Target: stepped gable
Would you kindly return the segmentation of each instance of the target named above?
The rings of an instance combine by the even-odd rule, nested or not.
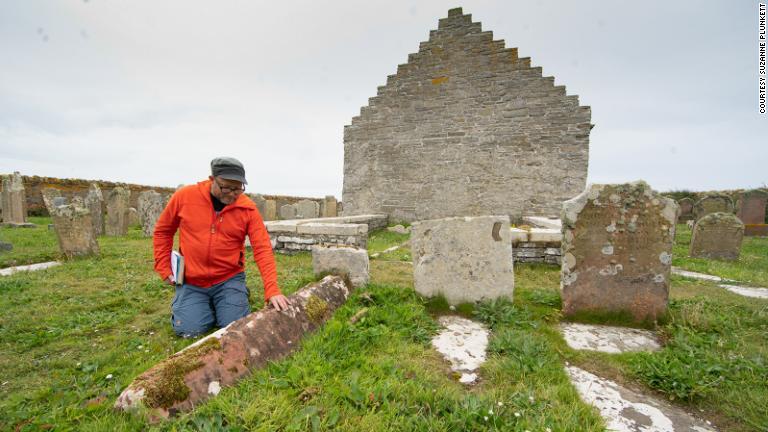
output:
[[[568,96],[563,85],[556,86],[553,77],[543,77],[541,67],[532,67],[530,58],[519,58],[517,48],[505,48],[504,40],[494,40],[492,35],[458,8],[449,11],[447,18],[440,19],[438,29],[430,32],[429,40],[421,43],[418,53],[408,55],[408,63],[399,65],[396,74],[388,76],[386,83],[344,130],[344,214],[385,213],[395,220],[416,220],[454,216],[493,214],[507,214],[516,219],[525,214],[557,215],[563,202],[581,192],[586,185],[591,110],[578,104],[578,96]]]

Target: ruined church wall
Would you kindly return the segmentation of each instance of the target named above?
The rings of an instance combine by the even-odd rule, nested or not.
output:
[[[542,77],[542,68],[530,66],[530,58],[518,58],[517,48],[504,48],[504,40],[494,40],[491,32],[483,30],[459,9],[452,9],[447,18],[440,20],[438,30],[431,31],[429,41],[421,43],[418,53],[409,55],[407,64],[400,65],[395,75],[389,76],[386,83],[344,130],[344,215],[384,213],[394,220],[408,221],[467,215],[508,214],[514,221],[525,215],[558,215],[564,201],[583,191],[586,183],[591,112],[589,107],[579,106],[578,96],[567,96],[564,86],[555,86],[553,77]]]

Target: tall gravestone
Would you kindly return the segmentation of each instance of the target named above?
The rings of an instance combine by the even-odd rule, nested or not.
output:
[[[694,216],[693,214],[694,202],[692,198],[684,197],[677,201],[679,209],[678,223],[686,223],[688,220],[692,220]]]
[[[2,176],[2,193],[0,194],[2,207],[2,222],[12,224],[27,224],[26,197],[23,179],[19,172],[14,172],[13,174]]]
[[[277,213],[276,200],[269,199],[265,201],[265,211],[262,218],[266,221],[278,220]]]
[[[327,195],[324,199],[322,213],[322,217],[335,217],[338,215],[337,208],[337,202],[336,198],[332,195]]]
[[[69,258],[94,255],[98,255],[100,251],[93,228],[90,211],[78,202],[74,202],[71,204],[53,207],[51,214],[54,226],[58,239],[61,252]]]
[[[126,234],[129,225],[130,199],[130,190],[117,186],[110,191],[107,197],[107,216],[105,226],[105,232],[107,236],[122,236]]]
[[[726,260],[737,260],[740,254],[741,245],[744,233],[744,224],[733,213],[718,212],[708,214],[697,221],[693,229],[690,247],[690,256],[697,258],[706,258]]]
[[[249,195],[249,196],[252,200],[256,206],[259,212],[263,219],[264,219],[266,210],[266,199],[260,194],[251,194],[253,195]]]
[[[319,205],[316,201],[308,200],[301,200],[296,204],[297,212],[297,218],[301,219],[316,218],[319,216]]]
[[[766,208],[768,201],[768,192],[764,190],[757,189],[743,192],[739,200],[737,216],[744,223],[745,227],[744,235],[749,236],[768,236],[768,226],[766,223]]]
[[[142,227],[143,234],[148,237],[152,237],[156,223],[165,207],[165,203],[163,195],[153,190],[141,192],[138,199],[138,207],[139,217]]]
[[[703,197],[696,202],[694,206],[694,219],[698,220],[710,213],[721,212],[730,213],[734,213],[734,205],[733,200],[729,196],[722,194],[711,194]]]
[[[564,315],[572,315],[580,313],[628,313],[637,321],[652,320],[664,314],[667,309],[670,273],[677,207],[674,200],[659,195],[645,183],[641,181],[622,185],[591,185],[580,195],[564,203],[561,217],[563,225],[561,285]]]
[[[96,236],[104,234],[105,230],[105,216],[104,218],[105,207],[103,195],[99,186],[95,183],[91,183],[87,194],[85,198],[85,206],[89,209],[94,232]]]
[[[450,305],[505,297],[512,300],[514,289],[514,277],[510,225],[509,216],[483,216],[481,217],[458,217],[414,222],[412,226],[411,245],[413,263],[414,285],[417,292],[425,297],[444,296]]]
[[[530,58],[519,58],[517,48],[506,48],[503,40],[494,40],[492,32],[484,30],[458,7],[448,11],[448,17],[439,20],[438,29],[430,32],[429,40],[420,44],[419,51],[408,56],[408,63],[397,66],[397,74],[388,76],[386,83],[344,130],[344,170],[343,191],[344,215],[387,214],[391,220],[410,221],[469,215],[506,214],[516,220],[524,214],[545,215],[559,213],[562,203],[582,191],[586,183],[591,115],[590,107],[580,106],[577,95],[567,95],[564,85],[555,85],[554,77],[542,77],[542,67],[532,67]]]

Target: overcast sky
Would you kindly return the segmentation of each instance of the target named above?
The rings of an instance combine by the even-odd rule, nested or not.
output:
[[[343,128],[385,81],[429,35],[451,7],[459,6],[525,57],[592,109],[589,182],[602,183],[644,179],[657,190],[746,188],[768,185],[768,116],[758,112],[758,1],[613,1],[331,1],[53,0],[3,0],[0,11],[0,173],[108,180],[163,186],[192,183],[208,176],[208,161],[218,155],[233,155],[244,162],[251,192],[320,197],[331,193],[341,199],[343,168]]]

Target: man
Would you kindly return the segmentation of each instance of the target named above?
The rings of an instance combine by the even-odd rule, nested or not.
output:
[[[278,288],[276,267],[269,236],[255,204],[243,194],[246,182],[244,167],[236,158],[222,157],[211,160],[211,175],[207,180],[179,189],[172,197],[157,221],[154,233],[154,269],[170,285],[176,285],[172,275],[170,259],[175,232],[179,229],[179,252],[184,258],[185,266],[183,284],[177,286],[172,305],[172,326],[180,337],[194,337],[206,332],[215,326],[222,327],[250,313],[249,291],[245,284],[245,236],[249,237],[264,286],[265,300],[279,311],[286,308],[291,304]]]

